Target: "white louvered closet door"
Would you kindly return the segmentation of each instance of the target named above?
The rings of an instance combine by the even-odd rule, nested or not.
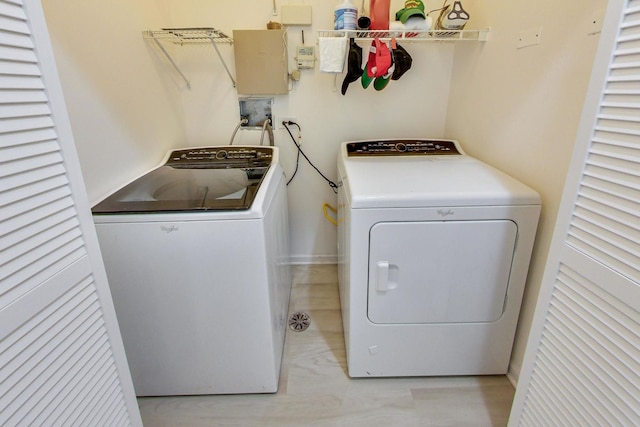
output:
[[[39,0],[0,0],[0,426],[140,426],[141,422],[86,197],[41,7]]]
[[[510,420],[509,426],[640,426],[640,0],[611,0],[609,7],[579,131],[574,158],[568,177],[563,199]]]

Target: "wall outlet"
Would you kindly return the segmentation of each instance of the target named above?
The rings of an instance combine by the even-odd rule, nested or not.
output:
[[[524,30],[520,33],[516,42],[516,48],[519,49],[540,44],[542,37],[542,27],[537,27]]]
[[[587,35],[594,35],[600,33],[602,29],[603,22],[605,17],[606,9],[599,9],[592,14],[588,22]]]
[[[294,117],[288,116],[284,116],[279,119],[277,124],[279,129],[285,129],[282,123],[283,122],[287,122],[291,121],[292,122],[296,122],[296,118]],[[290,128],[291,128],[290,124],[289,127]]]

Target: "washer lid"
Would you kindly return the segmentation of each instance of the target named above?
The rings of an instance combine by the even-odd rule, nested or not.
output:
[[[94,214],[127,214],[161,212],[233,211],[250,209],[257,195],[264,178],[272,163],[274,147],[212,147],[178,150],[170,153],[165,163],[125,186],[96,205],[92,210]]]
[[[353,209],[386,207],[393,208],[448,206],[539,205],[540,201],[539,195],[533,190],[504,173],[478,160],[461,153],[456,155],[401,155],[349,156],[346,148],[348,143],[343,143],[338,162],[339,173],[345,193]]]

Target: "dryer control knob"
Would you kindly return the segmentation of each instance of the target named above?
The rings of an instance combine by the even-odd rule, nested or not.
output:
[[[219,150],[216,154],[216,159],[226,159],[227,157],[227,151],[225,150]]]
[[[406,152],[407,148],[405,144],[403,143],[397,143],[395,146],[396,150],[399,152]]]

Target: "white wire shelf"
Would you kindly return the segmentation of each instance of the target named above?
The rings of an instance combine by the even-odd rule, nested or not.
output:
[[[175,44],[207,43],[211,42],[222,43],[233,43],[232,38],[228,36],[223,32],[212,27],[204,27],[202,28],[166,28],[159,30],[151,30],[143,31],[143,37],[148,38],[169,41]]]
[[[483,29],[481,30],[378,30],[322,30],[318,31],[318,37],[343,37],[359,39],[359,40],[388,39],[395,38],[407,42],[425,43],[426,42],[445,42],[468,41],[487,41],[491,29]]]
[[[169,53],[162,44],[161,41],[168,42],[182,46],[188,44],[208,43],[212,44],[234,87],[236,87],[236,82],[224,60],[217,45],[223,43],[232,44],[233,40],[223,32],[212,27],[202,27],[200,28],[164,28],[160,30],[147,30],[142,32],[144,38],[152,40],[165,56],[175,70],[182,78],[185,82],[187,87],[191,88],[190,82],[182,72]]]

